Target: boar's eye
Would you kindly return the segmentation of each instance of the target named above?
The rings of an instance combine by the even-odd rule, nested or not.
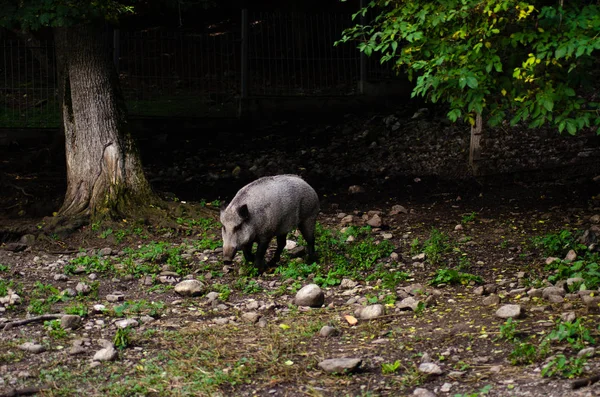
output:
[[[242,224],[236,225],[233,229],[233,231],[234,233],[240,230],[243,225],[243,222]]]

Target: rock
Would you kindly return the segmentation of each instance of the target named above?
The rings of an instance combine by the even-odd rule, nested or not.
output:
[[[241,315],[242,319],[246,322],[254,324],[258,322],[261,316],[256,312],[248,312]]]
[[[463,228],[463,225],[459,224],[457,224],[454,228],[455,231],[459,231],[463,230],[464,226]]]
[[[504,319],[513,318],[519,318],[521,315],[521,306],[519,305],[513,304],[509,304],[501,307],[495,312],[496,316]]]
[[[25,234],[19,239],[19,243],[24,244],[28,246],[32,246],[35,245],[36,241],[36,236],[32,234]]]
[[[318,285],[314,284],[309,284],[300,289],[296,294],[295,299],[295,304],[299,306],[320,307],[324,304],[324,293]]]
[[[439,375],[443,374],[441,369],[437,364],[433,363],[421,363],[418,368],[419,372],[429,375]]]
[[[123,329],[129,327],[134,328],[139,326],[139,322],[137,320],[133,319],[123,319],[125,320],[120,320],[115,322],[115,325],[119,328]]]
[[[370,305],[363,308],[359,310],[358,317],[359,317],[364,320],[369,320],[374,319],[381,316],[385,313],[385,309],[383,305],[379,304],[374,304],[376,305]]]
[[[105,247],[107,248],[103,248],[98,251],[98,255],[101,256],[110,256],[112,253],[112,249],[109,247]]]
[[[339,335],[339,331],[335,328],[331,326],[329,326],[325,325],[327,326],[323,326],[319,332],[319,335],[322,337],[331,337]]]
[[[364,193],[365,191],[363,187],[358,185],[353,185],[348,188],[348,192],[349,194],[353,194]]]
[[[407,214],[408,214],[408,210],[404,207],[401,205],[393,205],[389,214],[390,215],[396,215],[400,213]]]
[[[564,322],[573,322],[576,320],[576,316],[575,312],[565,312],[567,313],[562,313],[560,319]]]
[[[547,257],[544,264],[549,265],[556,261],[558,261],[561,259],[554,257]]]
[[[39,344],[34,343],[30,342],[26,342],[18,346],[19,349],[32,353],[37,354],[44,352],[47,349],[45,347]]]
[[[115,359],[117,359],[116,358],[118,354],[116,350],[113,346],[108,346],[96,352],[93,358],[93,361],[111,361]]]
[[[105,311],[106,311],[106,306],[101,304],[97,304],[93,306],[93,311],[96,313],[101,313]]]
[[[180,295],[185,296],[197,296],[202,294],[205,288],[204,284],[197,280],[184,280],[175,286],[174,291]]]
[[[562,296],[556,295],[549,295],[547,298],[548,301],[552,303],[562,303],[564,302],[564,298]]]
[[[569,251],[565,257],[564,261],[569,261],[571,262],[575,260],[576,260],[577,256],[576,252],[573,250],[569,250]]]
[[[452,384],[447,382],[441,386],[440,391],[446,393],[450,392],[451,388],[452,388]]]
[[[531,288],[527,293],[528,296],[532,298],[541,298],[543,295],[543,289],[535,288]]]
[[[340,284],[340,288],[345,289],[351,289],[357,286],[358,284],[359,283],[350,279],[345,278],[343,278]]]
[[[474,294],[477,295],[481,296],[483,295],[485,291],[483,286],[477,286],[473,291]]]
[[[55,281],[68,281],[69,279],[69,277],[67,275],[63,274],[55,274],[53,278],[54,278]]]
[[[335,358],[333,359],[327,359],[322,361],[318,363],[318,366],[326,372],[329,373],[351,373],[355,371],[359,368],[362,363],[362,359],[358,358]]]
[[[383,223],[381,218],[379,215],[375,214],[372,218],[367,221],[367,224],[371,226],[376,228],[381,227]]]
[[[577,357],[593,357],[595,354],[595,348],[593,347],[589,347],[581,350],[577,353]]]
[[[229,323],[229,318],[223,317],[221,318],[217,318],[213,319],[213,322],[218,325],[225,325]]]
[[[9,289],[9,294],[6,296],[0,298],[0,305],[15,305],[20,303],[21,299],[19,295],[14,293],[12,293]]]
[[[110,302],[117,302],[124,301],[125,298],[124,295],[120,294],[109,294],[107,295],[106,296],[106,300]]]
[[[91,287],[87,284],[83,282],[79,282],[75,288],[78,293],[82,295],[86,295],[91,291]]]
[[[63,315],[61,318],[61,327],[64,329],[74,329],[78,328],[81,324],[81,318],[77,315]]]
[[[489,295],[482,300],[483,305],[487,306],[498,305],[500,302],[501,301],[499,296],[497,295]]]
[[[10,243],[5,244],[3,248],[8,251],[15,252],[19,252],[23,251],[28,248],[28,245],[26,244],[14,242]]]
[[[413,392],[413,396],[422,397],[436,397],[436,394],[426,389],[422,388],[416,388]]]
[[[409,309],[413,311],[416,311],[419,306],[420,301],[412,297],[407,297],[398,303],[396,306],[399,310]]]
[[[412,257],[412,260],[418,261],[426,259],[425,258],[425,253],[422,253],[418,254]]]
[[[87,353],[87,349],[81,346],[73,346],[67,350],[67,353],[70,355],[77,355]]]
[[[143,315],[145,316],[140,317],[139,321],[143,324],[151,323],[151,322],[155,321],[155,318],[151,316],[147,315]]]
[[[563,297],[564,297],[566,293],[564,289],[565,288],[555,287],[547,287],[543,289],[542,296],[545,299],[549,299],[547,298],[551,295],[557,295]]]
[[[212,291],[207,294],[206,297],[209,303],[215,301],[219,298],[220,294],[218,292]]]
[[[583,283],[586,281],[581,277],[572,277],[574,278],[569,278],[566,280],[567,286],[570,286],[577,283]]]
[[[293,258],[297,258],[302,257],[305,255],[306,251],[306,247],[304,246],[298,246],[291,249],[287,252],[288,256],[293,259]]]
[[[162,274],[157,277],[159,283],[164,284],[176,284],[180,282],[181,278],[176,272],[173,276],[173,274]]]
[[[341,219],[341,223],[342,225],[349,224],[353,222],[353,217],[352,215],[348,215]]]
[[[64,296],[73,297],[77,296],[77,291],[71,288],[67,288],[60,293]]]
[[[297,242],[296,242],[292,240],[286,240],[286,244],[284,249],[287,251],[291,250],[297,247],[298,246]]]

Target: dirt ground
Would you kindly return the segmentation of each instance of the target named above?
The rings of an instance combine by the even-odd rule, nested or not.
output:
[[[225,131],[176,139],[164,136],[140,140],[149,179],[164,198],[181,203],[182,212],[175,228],[157,228],[130,220],[87,226],[70,236],[42,234],[44,219],[58,209],[64,187],[64,167],[17,161],[38,152],[30,147],[7,148],[1,170],[4,174],[1,208],[0,287],[20,298],[0,305],[0,396],[31,392],[47,396],[111,395],[138,396],[252,396],[588,396],[600,395],[600,387],[593,378],[589,386],[572,388],[574,381],[599,374],[600,361],[594,351],[584,360],[561,366],[566,372],[542,377],[543,368],[561,354],[570,359],[599,339],[598,310],[575,291],[556,300],[542,294],[555,272],[546,266],[547,253],[534,239],[567,231],[577,236],[599,220],[598,185],[588,176],[576,180],[510,183],[510,178],[450,181],[415,175],[390,178],[369,169],[362,173],[355,167],[364,156],[377,157],[358,145],[349,148],[338,165],[328,163],[328,151],[342,125],[324,135],[310,134],[315,125],[285,124],[254,132],[239,152],[240,141],[247,132]],[[299,172],[315,187],[321,198],[319,262],[312,267],[286,254],[279,268],[254,276],[239,256],[233,268],[222,265],[218,222],[189,218],[188,203],[213,208],[258,175]],[[322,286],[325,304],[311,309],[293,303],[298,289],[313,282]],[[323,360],[343,357],[360,359],[360,366],[346,373],[328,373],[319,365]],[[60,313],[80,316],[75,327],[66,329],[49,319],[4,326],[33,316]],[[552,339],[543,355],[540,346],[561,320],[579,324],[579,332]],[[197,296],[182,296],[172,287],[184,279],[200,280],[203,288]],[[521,306],[513,334],[505,318],[498,317],[497,310],[508,303]],[[385,312],[371,320],[361,316],[360,309],[381,303]],[[443,269],[473,276],[433,282]],[[116,346],[116,357],[106,362],[94,358],[100,350]],[[527,344],[537,347],[536,354],[514,350]],[[38,353],[22,347],[27,341],[42,347]],[[358,255],[370,266],[351,267]],[[336,330],[327,337],[319,335],[327,324]],[[431,252],[436,234],[443,249]],[[420,303],[411,308],[401,305],[408,298]],[[122,331],[119,321],[136,320]],[[363,242],[362,251],[343,250]],[[353,262],[341,271],[336,261]],[[347,241],[349,226],[357,233]],[[294,233],[289,240],[304,244]],[[582,345],[572,341],[584,335]]]

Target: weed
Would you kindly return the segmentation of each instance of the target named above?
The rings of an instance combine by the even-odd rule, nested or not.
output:
[[[588,249],[587,247],[577,242],[577,231],[573,232],[566,230],[562,230],[558,233],[548,234],[545,236],[532,238],[531,241],[536,248],[542,249],[546,256],[554,256],[563,257],[568,251],[572,249],[578,252]]]
[[[546,266],[546,270],[552,270],[553,274],[547,279],[553,283],[559,280],[563,280],[569,278],[582,278],[584,281],[578,285],[570,288],[593,289],[597,289],[600,285],[600,266],[597,262],[595,256],[590,256],[584,260],[580,260],[573,262],[569,262],[557,260]]]
[[[591,335],[591,331],[581,323],[581,319],[578,319],[573,322],[558,322],[554,330],[551,331],[545,338],[546,341],[557,341],[562,342],[566,341],[570,345],[576,350],[581,350],[588,344],[595,344],[595,340]]]
[[[74,303],[64,308],[64,310],[66,314],[77,315],[81,317],[85,317],[88,313],[88,309],[86,305],[82,303]]]
[[[0,272],[7,272],[9,269],[10,268],[6,265],[0,264]]]
[[[549,377],[557,375],[566,378],[572,378],[580,376],[584,371],[584,367],[587,362],[587,358],[583,357],[572,357],[568,358],[562,354],[559,354],[549,361],[547,365],[542,368],[541,375],[544,377]]]
[[[47,330],[49,336],[54,339],[63,339],[69,336],[66,330],[62,328],[60,320],[53,320],[51,321],[45,321],[44,324]]]
[[[115,269],[112,263],[107,259],[103,258],[99,256],[89,256],[85,255],[72,259],[69,263],[64,266],[63,270],[65,274],[75,274],[76,268],[83,267],[85,274],[96,273],[106,274],[109,273],[113,273]]]
[[[107,229],[101,232],[101,234],[99,236],[100,238],[105,239],[109,236],[113,234],[113,230],[110,228]]]
[[[115,347],[118,349],[122,350],[130,346],[131,342],[131,336],[132,332],[131,328],[127,327],[123,328],[121,328],[117,329],[113,342]]]
[[[540,355],[536,346],[530,343],[522,342],[517,344],[513,350],[509,355],[510,360],[512,365],[524,365],[531,364],[538,360]]]
[[[440,262],[443,254],[447,252],[450,248],[448,241],[448,236],[444,233],[435,228],[433,228],[428,239],[423,243],[423,251],[429,263],[434,265]]]
[[[476,212],[472,212],[469,214],[463,215],[461,221],[461,223],[465,224],[474,221],[477,215],[477,213]]]
[[[420,253],[421,251],[420,246],[420,242],[418,238],[414,238],[411,243],[410,250],[411,255],[416,255]]]
[[[399,360],[394,361],[396,362],[390,363],[382,363],[382,373],[385,374],[391,374],[397,372],[399,368],[400,370],[401,365],[401,361]]]
[[[454,397],[478,397],[489,394],[489,393],[492,389],[492,385],[487,385],[483,387],[483,388],[476,392],[464,394],[455,394]]]
[[[504,324],[500,326],[500,332],[499,339],[503,339],[509,341],[516,341],[517,337],[517,332],[516,325],[517,325],[513,318],[510,318],[506,320]]]
[[[264,289],[254,280],[250,279],[246,277],[241,277],[234,283],[234,287],[239,290],[246,294],[251,294],[260,292]]]
[[[311,264],[299,263],[294,261],[289,263],[285,265],[278,266],[275,270],[275,274],[281,274],[283,278],[287,279],[291,278],[295,280],[298,279],[303,279],[307,278],[310,274],[316,274],[320,270],[320,266],[315,263]]]
[[[479,283],[483,281],[481,277],[471,274],[467,273],[463,273],[453,269],[438,269],[435,274],[434,278],[429,283],[436,286],[442,284],[467,284],[472,281]]]
[[[153,317],[157,317],[161,315],[164,310],[165,306],[164,302],[149,302],[145,300],[141,300],[137,301],[133,300],[131,301],[127,301],[120,305],[113,308],[113,312],[116,317],[122,317],[127,314],[134,315],[140,315],[144,314]]]

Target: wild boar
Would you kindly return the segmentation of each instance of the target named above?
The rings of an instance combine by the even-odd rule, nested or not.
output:
[[[261,178],[243,187],[226,207],[221,210],[220,219],[222,226],[223,250],[224,263],[231,263],[238,250],[242,250],[246,261],[253,262],[260,272],[266,271],[265,260],[265,254],[272,238],[277,236],[277,247],[273,257],[267,266],[271,266],[278,262],[286,243],[287,234],[294,229],[299,229],[307,243],[307,251],[309,260],[313,260],[315,255],[315,227],[316,219],[320,209],[318,197],[314,189],[306,182],[297,175],[279,175]],[[252,248],[255,241],[257,245],[256,255],[252,255]]]

